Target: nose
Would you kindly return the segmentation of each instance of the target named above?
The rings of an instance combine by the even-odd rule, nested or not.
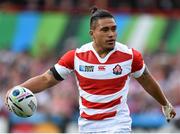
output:
[[[112,37],[111,38],[115,36],[115,32],[113,31],[109,31],[108,37]]]

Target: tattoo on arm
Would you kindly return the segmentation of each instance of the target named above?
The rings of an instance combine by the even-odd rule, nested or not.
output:
[[[150,84],[151,86],[153,81],[154,81],[152,77],[152,76],[148,70],[148,69],[146,66],[145,69],[142,75],[138,78],[135,79],[146,89],[147,89],[147,85],[149,88]]]
[[[53,75],[52,71],[48,70],[48,72],[46,72],[50,75]]]
[[[149,72],[147,67],[145,67],[145,69],[142,75],[141,74],[141,78],[145,79],[146,78],[150,76]]]
[[[149,72],[146,66],[145,69],[143,73],[143,75],[149,75]]]

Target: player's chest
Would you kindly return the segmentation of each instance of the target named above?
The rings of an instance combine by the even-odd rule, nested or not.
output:
[[[129,59],[129,61],[113,63],[114,64],[95,64],[89,63],[85,61],[80,60],[76,60],[75,63],[75,68],[76,72],[82,76],[86,77],[100,79],[105,78],[109,79],[107,78],[115,78],[123,76],[129,74],[131,71],[131,65],[132,63]]]

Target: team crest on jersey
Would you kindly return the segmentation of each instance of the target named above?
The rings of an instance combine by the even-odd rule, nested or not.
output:
[[[113,69],[113,74],[118,75],[120,75],[122,73],[122,69],[120,65],[118,63]]]
[[[89,66],[83,65],[79,65],[79,71],[86,72],[93,72],[94,70],[94,66]]]

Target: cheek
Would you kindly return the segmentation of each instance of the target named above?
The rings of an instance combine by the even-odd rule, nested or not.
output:
[[[101,34],[100,34],[96,36],[95,35],[95,40],[98,42],[104,42],[105,38],[105,36]]]
[[[97,38],[102,39],[106,37],[107,35],[102,33],[98,33],[96,37]]]
[[[115,33],[115,37],[117,37],[117,33]]]
[[[101,38],[101,34],[97,33],[95,34],[94,35],[94,39],[96,40],[100,40]]]

